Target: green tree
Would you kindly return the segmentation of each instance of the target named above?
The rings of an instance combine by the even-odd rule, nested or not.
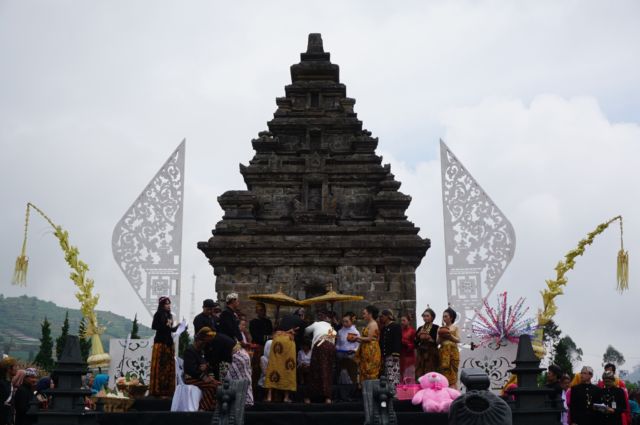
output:
[[[86,337],[86,322],[84,316],[79,323],[78,333],[80,349],[82,358],[86,362],[90,353],[91,347],[91,339]]]
[[[35,363],[42,368],[47,371],[52,371],[54,363],[53,356],[53,340],[51,335],[51,331],[50,324],[46,317],[45,318],[41,325],[41,330],[40,347],[38,352],[34,360]]]
[[[184,332],[180,334],[179,341],[178,353],[178,357],[182,357],[185,350],[189,345],[191,341],[190,336],[187,329],[186,331],[186,328]]]
[[[578,348],[570,336],[566,335],[558,340],[558,342],[553,346],[554,355],[552,359],[552,363],[558,365],[563,371],[573,377],[573,370],[576,363],[581,361],[583,352],[582,349]]]
[[[556,347],[560,340],[560,336],[562,332],[558,326],[553,320],[549,320],[543,327],[543,343],[547,352],[549,362],[553,364],[553,359],[555,356]]]
[[[69,333],[69,315],[67,310],[65,315],[65,319],[62,327],[60,336],[56,340],[56,348],[55,346],[56,354],[56,359],[60,359],[66,342],[66,339]]]
[[[622,353],[615,349],[613,346],[609,345],[603,355],[603,366],[608,363],[612,363],[615,364],[617,369],[626,362],[625,358]]]
[[[140,339],[139,332],[139,328],[137,320],[137,314],[136,314],[133,321],[132,326],[130,339]]]

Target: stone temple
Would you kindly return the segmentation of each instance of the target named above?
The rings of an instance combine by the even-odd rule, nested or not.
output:
[[[412,198],[398,190],[402,184],[395,179],[388,164],[382,165],[382,158],[375,153],[379,140],[363,127],[354,110],[355,99],[346,96],[346,86],[339,81],[339,66],[330,62],[330,54],[324,51],[320,34],[309,34],[307,52],[301,54],[301,62],[290,67],[292,84],[285,86],[285,96],[276,99],[277,108],[267,130],[251,141],[255,154],[248,164],[239,166],[248,190],[230,190],[217,198],[225,214],[216,225],[209,240],[197,244],[215,270],[217,296],[222,300],[229,292],[237,292],[243,300],[250,294],[275,292],[279,289],[300,300],[325,293],[329,284],[338,292],[365,296],[365,300],[336,307],[338,311],[358,311],[370,303],[396,312],[415,312],[416,288],[415,271],[430,246],[430,240],[421,238],[415,225],[407,219],[405,212]]]

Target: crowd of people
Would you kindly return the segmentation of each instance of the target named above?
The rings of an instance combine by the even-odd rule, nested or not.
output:
[[[444,310],[441,327],[435,324],[436,314],[430,307],[422,315],[424,322],[417,330],[411,326],[412,318],[408,315],[401,316],[398,322],[392,311],[371,305],[364,308],[360,316],[365,326],[359,331],[356,327],[357,315],[350,311],[339,317],[332,311],[318,310],[312,320],[302,307],[284,316],[274,323],[266,316],[266,306],[262,303],[255,303],[255,318],[249,321],[240,308],[240,299],[236,293],[226,296],[224,309],[210,298],[203,302],[203,311],[194,318],[194,341],[185,351],[183,357],[184,382],[202,389],[201,410],[212,410],[215,406],[215,390],[223,379],[250,381],[246,396],[246,405],[252,405],[255,400],[291,402],[297,396],[306,403],[315,402],[332,403],[335,397],[334,383],[353,387],[353,391],[339,394],[339,398],[350,399],[365,380],[377,379],[384,374],[392,386],[415,379],[430,371],[438,371],[447,377],[451,387],[456,387],[458,378],[460,332],[455,324],[456,312],[450,308]],[[171,334],[176,328],[171,318],[171,300],[163,296],[154,317],[152,327],[156,331],[153,350],[150,380],[150,395],[157,397],[171,397],[175,387],[175,350]]]
[[[19,369],[18,363],[15,358],[7,357],[0,361],[0,425],[31,425],[32,419],[27,413],[32,404],[38,404],[40,408],[48,408],[49,397],[46,393],[47,390],[54,387],[54,379],[48,376],[40,377],[37,369],[33,368]]]
[[[563,409],[560,420],[563,425],[640,425],[640,392],[636,390],[628,392],[624,381],[616,376],[616,366],[611,363],[607,363],[601,380],[594,384],[594,369],[589,366],[582,367],[581,371],[573,376],[563,372],[559,366],[553,364],[549,366],[546,375],[545,387],[551,390],[551,399],[561,400]],[[503,391],[503,397],[508,400],[514,398],[514,390],[517,386],[517,380],[514,375]]]

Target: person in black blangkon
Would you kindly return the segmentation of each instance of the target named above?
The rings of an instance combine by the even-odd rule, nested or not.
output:
[[[239,297],[237,293],[229,293],[226,298],[226,306],[220,315],[218,326],[218,332],[226,335],[238,341],[242,341],[242,337],[239,326],[239,318],[238,313],[240,305]]]
[[[200,329],[207,327],[214,331],[216,330],[216,323],[215,319],[213,315],[213,310],[216,304],[212,299],[204,299],[202,307],[203,311],[195,317],[193,321],[194,329],[194,334],[197,334]]]
[[[552,364],[548,367],[546,379],[545,387],[554,391],[548,396],[553,400],[561,400],[562,392],[562,388],[560,384],[560,380],[563,373],[561,368],[558,365]]]
[[[402,330],[400,324],[395,322],[393,314],[390,310],[384,309],[380,315],[380,320],[383,326],[384,326],[380,340],[380,343],[384,372],[391,387],[394,388],[399,384],[401,379],[400,372],[400,354],[402,347]]]
[[[214,378],[213,374],[209,374],[209,365],[204,355],[206,346],[212,343],[216,334],[210,327],[201,327],[195,336],[194,342],[187,347],[183,353],[184,367],[184,382],[188,385],[194,385],[201,389],[202,395],[199,406],[199,410],[204,411],[210,411],[214,410],[216,401],[216,390],[220,382]]]
[[[570,388],[568,397],[569,401],[568,405],[569,413],[569,423],[579,425],[598,425],[598,416],[594,408],[594,403],[601,403],[600,394],[601,390],[595,385],[591,383],[593,375],[593,370],[590,366],[585,366],[581,369],[580,376],[580,383]]]
[[[601,389],[601,399],[603,406],[600,406],[600,421],[597,423],[604,425],[622,425],[622,414],[627,408],[627,404],[624,390],[615,385],[616,379],[615,374],[611,371],[606,371],[603,375],[604,388]]]
[[[225,299],[225,308],[220,315],[219,321],[217,324],[217,333],[226,336],[234,341],[234,344],[243,341],[242,334],[240,330],[240,320],[238,315],[240,304],[238,293],[229,293]],[[219,375],[221,381],[226,377],[231,361],[221,360],[219,362]]]
[[[252,369],[252,382],[254,393],[258,390],[257,383],[261,374],[260,359],[264,352],[264,346],[267,340],[270,339],[273,333],[273,325],[270,319],[266,315],[266,306],[264,303],[258,302],[255,306],[256,317],[249,322],[249,331],[251,336],[251,340],[253,344]]]

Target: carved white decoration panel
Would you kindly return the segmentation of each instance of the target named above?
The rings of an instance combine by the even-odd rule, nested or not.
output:
[[[490,295],[513,257],[515,249],[515,233],[513,227],[507,218],[455,156],[443,141],[441,141],[441,167],[446,269],[448,302],[458,314],[457,323],[461,330],[462,343],[471,343],[471,325],[476,310],[481,308],[483,299]]]
[[[134,374],[147,385],[149,384],[150,373],[153,342],[153,338],[145,339],[119,339],[111,338],[109,345],[109,354],[111,357],[111,361],[109,369],[109,388],[114,388],[116,379],[129,373]]]
[[[506,383],[510,375],[507,370],[514,368],[518,344],[507,341],[505,341],[500,345],[491,344],[472,350],[468,348],[462,348],[460,356],[460,371],[464,368],[479,368],[485,371],[489,377],[490,381],[490,390],[498,394]]]
[[[181,259],[184,186],[185,143],[184,139],[116,225],[112,236],[112,250],[116,261],[136,293],[152,316],[156,312],[158,300],[161,296],[169,296],[172,301],[172,312],[179,319],[181,276]]]

